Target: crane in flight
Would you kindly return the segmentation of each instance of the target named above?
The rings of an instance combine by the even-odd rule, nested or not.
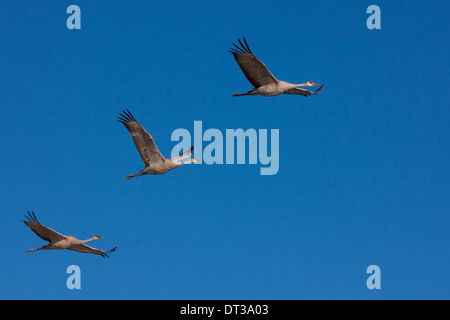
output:
[[[294,94],[301,95],[306,97],[317,94],[323,89],[323,83],[315,92],[300,88],[305,87],[319,86],[320,85],[309,81],[299,84],[293,84],[276,79],[267,68],[251,51],[244,36],[242,43],[240,39],[238,39],[240,46],[233,43],[234,47],[230,47],[230,50],[239,66],[248,80],[253,86],[254,88],[246,93],[236,93],[231,96],[261,95],[267,97],[271,97],[283,94]]]
[[[192,145],[188,151],[184,153],[173,157],[169,159],[164,158],[155,143],[152,137],[137,121],[130,112],[129,110],[121,110],[124,112],[118,116],[118,121],[122,123],[130,133],[137,149],[146,167],[136,174],[131,174],[126,176],[126,179],[148,174],[155,174],[153,175],[163,174],[173,169],[186,164],[198,163],[202,161],[192,157],[189,161],[181,162],[179,160],[184,160],[192,155],[194,149]]]
[[[86,245],[85,243],[96,240],[104,238],[96,235],[89,239],[85,240],[80,240],[72,236],[66,236],[59,233],[41,224],[37,219],[33,211],[30,212],[25,217],[24,223],[38,236],[49,243],[40,248],[34,249],[30,249],[26,252],[31,252],[41,250],[61,250],[66,249],[80,252],[85,253],[96,254],[102,256],[103,258],[108,257],[107,253],[116,251],[116,247],[110,250],[106,251],[100,250]]]

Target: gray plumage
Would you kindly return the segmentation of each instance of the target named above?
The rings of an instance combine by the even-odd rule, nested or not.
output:
[[[126,179],[148,174],[155,174],[153,175],[163,174],[173,169],[189,163],[189,164],[203,161],[193,158],[186,162],[179,162],[179,161],[187,158],[193,154],[193,146],[187,151],[184,154],[175,156],[169,159],[164,158],[155,143],[151,135],[141,126],[130,112],[129,110],[122,110],[122,114],[119,114],[118,121],[124,125],[131,135],[137,150],[144,162],[145,168],[138,173],[126,176]]]
[[[34,233],[42,239],[50,243],[40,248],[36,249],[30,249],[26,252],[31,252],[41,250],[64,250],[64,249],[76,251],[84,253],[96,254],[102,256],[103,258],[108,257],[107,253],[116,251],[116,247],[110,250],[105,251],[101,250],[85,245],[85,243],[103,238],[96,235],[89,239],[85,240],[80,240],[74,237],[70,236],[66,236],[59,233],[41,224],[37,219],[33,211],[27,213],[29,214],[24,216],[26,220],[22,220]]]
[[[282,94],[295,94],[307,97],[318,93],[324,88],[322,84],[315,92],[300,88],[303,87],[319,86],[320,85],[310,81],[300,84],[292,84],[281,80],[277,80],[268,69],[251,51],[244,36],[243,43],[239,38],[238,41],[240,46],[233,43],[234,47],[230,48],[229,52],[231,52],[245,76],[254,88],[246,93],[236,93],[231,96],[260,95],[270,97],[276,96]]]

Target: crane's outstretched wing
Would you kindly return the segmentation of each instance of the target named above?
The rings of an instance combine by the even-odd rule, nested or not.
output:
[[[32,231],[42,239],[49,242],[55,242],[60,240],[65,239],[65,236],[39,223],[33,211],[31,211],[31,213],[27,211],[28,215],[29,216],[25,215],[23,216],[27,219],[26,220],[22,220]]]
[[[177,155],[171,158],[172,161],[176,163],[177,162],[180,160],[186,159],[187,158],[193,154],[194,148],[192,145],[191,148],[183,154]]]
[[[323,86],[323,84],[314,92],[304,89],[300,88],[296,88],[290,89],[284,92],[284,94],[293,94],[302,95],[306,97],[307,97],[312,94],[317,94],[322,90]]]
[[[152,137],[137,121],[130,112],[129,110],[123,111],[123,114],[119,114],[118,121],[124,124],[127,129],[131,135],[138,151],[146,167],[151,163],[162,162],[164,158],[157,147]]]
[[[104,259],[105,257],[109,258],[109,256],[107,254],[107,253],[115,251],[117,247],[114,247],[113,249],[106,251],[101,250],[94,248],[91,247],[84,244],[80,244],[82,245],[73,245],[69,248],[67,249],[71,250],[84,253],[94,254],[101,255]]]
[[[234,42],[235,49],[230,47],[230,51],[243,72],[245,76],[254,87],[254,88],[278,82],[276,81],[278,80],[274,77],[263,63],[255,57],[255,56],[251,51],[244,36],[243,40],[245,44],[245,46],[239,38],[238,40],[241,47],[237,46]]]

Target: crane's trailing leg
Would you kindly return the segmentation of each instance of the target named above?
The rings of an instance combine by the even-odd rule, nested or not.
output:
[[[140,176],[144,173],[140,172],[139,173],[127,175],[125,178],[128,179]]]
[[[247,93],[236,93],[232,95],[232,97],[239,96],[254,95],[255,90],[250,90],[252,91],[248,91]]]
[[[27,250],[27,254],[29,252],[39,251],[40,250],[44,250],[46,246],[36,249],[31,249]]]

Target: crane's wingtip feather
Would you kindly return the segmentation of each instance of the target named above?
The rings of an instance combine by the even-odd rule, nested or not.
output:
[[[36,222],[39,223],[39,222],[36,217],[33,211],[27,211],[28,215],[24,215],[24,217],[28,220],[26,221],[24,219],[24,222]]]
[[[110,258],[108,254],[106,253],[108,253],[116,251],[117,247],[117,246],[112,249],[107,251],[102,252],[101,255],[103,258],[108,257],[106,258]]]
[[[248,52],[251,53],[251,51],[245,38],[244,36],[243,39],[247,49],[248,49]]]
[[[122,113],[119,113],[119,116],[117,117],[118,121],[124,124],[125,125],[128,123],[132,122],[136,122],[137,124],[137,121],[128,109],[122,110]]]
[[[241,49],[243,48],[241,48],[234,43],[233,44],[236,48],[237,49],[231,48],[234,49],[236,52],[236,54],[242,54],[246,53]]]

